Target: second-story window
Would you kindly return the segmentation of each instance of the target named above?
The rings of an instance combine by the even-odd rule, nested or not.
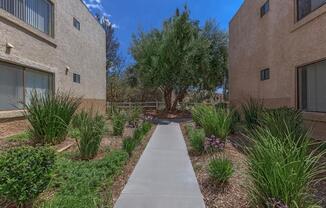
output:
[[[268,67],[267,69],[261,70],[260,73],[260,77],[261,81],[267,80],[270,79],[270,70]]]
[[[20,19],[37,29],[51,36],[54,34],[53,29],[53,20],[54,16],[53,5],[49,0],[0,0],[0,8],[5,10]]]
[[[80,30],[80,22],[75,18],[73,18],[73,25],[76,29]]]
[[[267,0],[261,8],[260,14],[262,18],[265,14],[267,14],[269,10],[269,0]]]
[[[326,0],[297,0],[297,20],[300,20],[312,12],[320,7],[326,3]]]

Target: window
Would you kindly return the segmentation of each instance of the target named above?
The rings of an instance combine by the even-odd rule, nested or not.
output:
[[[297,0],[297,20],[300,20],[312,12],[320,7],[326,3],[326,0]]]
[[[73,82],[78,83],[80,83],[80,75],[79,74],[75,74],[74,72],[73,77]]]
[[[43,94],[48,93],[52,93],[53,81],[52,74],[47,73],[25,68],[18,66],[4,63],[0,62],[0,110],[13,110],[22,108],[22,103],[29,103],[31,93],[35,90],[39,93]]]
[[[298,79],[299,87],[298,85],[299,99],[299,106],[301,110],[312,112],[326,112],[326,81],[325,83],[326,77],[326,60],[318,63],[306,66],[299,68]]]
[[[269,0],[267,0],[261,8],[260,14],[261,12],[261,17],[262,17],[266,14],[268,13],[269,9]]]
[[[75,18],[73,18],[73,25],[76,29],[80,30],[80,22]]]
[[[270,79],[270,69],[266,68],[268,69],[261,70],[260,73],[260,77],[261,81],[267,80]]]
[[[41,31],[49,35],[53,36],[54,32],[53,31],[53,16],[54,18],[53,4],[48,0],[0,0],[0,8],[5,10],[28,24]]]

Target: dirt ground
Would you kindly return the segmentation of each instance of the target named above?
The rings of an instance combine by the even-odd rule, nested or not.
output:
[[[20,133],[24,131],[28,128],[28,124],[26,120],[15,120],[17,121],[1,122],[0,123],[0,139],[3,138],[7,137]]]
[[[227,143],[227,144],[223,153],[203,154],[199,155],[191,151],[189,141],[187,137],[186,124],[182,124],[182,130],[185,137],[188,148],[190,150],[189,153],[197,178],[199,184],[203,195],[205,203],[207,208],[245,208],[249,207],[248,199],[246,194],[245,187],[247,181],[246,174],[247,167],[245,163],[246,157],[235,148],[231,143]],[[235,171],[233,175],[230,179],[228,184],[222,185],[217,184],[213,181],[210,178],[207,171],[209,161],[213,158],[221,157],[225,156],[232,161]]]

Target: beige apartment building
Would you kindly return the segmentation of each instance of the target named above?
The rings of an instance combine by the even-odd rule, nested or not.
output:
[[[101,26],[89,11],[81,0],[0,0],[0,118],[13,117],[21,115],[17,109],[21,108],[21,102],[28,102],[32,89],[42,93],[61,91],[70,91],[74,96],[83,97],[83,106],[91,107],[105,113],[106,99],[106,82],[105,33]]]
[[[243,4],[231,21],[229,26],[230,40],[229,50],[230,66],[230,100],[233,105],[239,105],[250,97],[263,100],[263,103],[268,107],[275,107],[288,106],[300,109],[304,112],[304,117],[306,121],[313,129],[316,137],[326,138],[326,0],[245,0]]]

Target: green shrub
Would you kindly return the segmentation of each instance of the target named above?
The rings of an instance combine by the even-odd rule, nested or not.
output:
[[[244,115],[245,124],[248,130],[252,130],[259,125],[259,120],[264,109],[262,103],[258,101],[251,98],[247,103],[245,103],[241,106],[242,110],[242,112]]]
[[[123,150],[127,152],[129,155],[130,157],[132,153],[135,148],[136,148],[137,144],[137,140],[131,137],[127,137],[129,138],[125,138],[123,141]]]
[[[144,122],[141,127],[142,131],[144,135],[148,133],[151,129],[152,128],[152,124],[148,122]]]
[[[100,160],[84,161],[76,161],[68,159],[67,157],[61,156],[57,159],[56,166],[54,173],[56,177],[54,177],[50,184],[50,189],[55,188],[56,191],[54,196],[41,202],[39,207],[46,208],[90,208],[107,207],[101,196],[100,192],[103,185],[107,186],[121,170],[128,159],[128,154],[124,151],[118,150],[120,151],[113,151],[106,154],[104,158]]]
[[[275,200],[284,204],[291,208],[305,208],[314,205],[311,195],[312,191],[312,185],[318,182],[320,174],[325,173],[326,169],[325,165],[319,163],[320,158],[325,155],[325,151],[320,153],[317,151],[311,151],[312,148],[310,138],[305,134],[300,136],[287,132],[283,132],[280,134],[276,134],[269,129],[264,127],[260,127],[250,135],[255,145],[249,149],[248,164],[251,182],[248,187],[252,205],[252,207],[269,207]],[[285,127],[289,128],[285,122]]]
[[[81,126],[85,119],[88,119],[89,115],[88,115],[89,113],[83,110],[80,112],[75,114],[72,119],[71,124],[72,128],[76,128],[75,129]]]
[[[205,133],[203,129],[189,129],[188,133],[189,137],[190,144],[192,149],[199,153],[200,153],[204,152],[205,148],[204,143],[205,145]]]
[[[34,199],[42,192],[46,189],[51,178],[51,172],[53,168],[55,160],[55,155],[53,150],[42,148],[38,148],[21,147],[21,148],[13,149],[0,154],[0,199],[3,199],[11,203],[15,203],[19,207],[23,207],[33,202]]]
[[[125,114],[124,116],[123,112],[117,112],[112,115],[113,134],[115,136],[122,136],[123,134],[124,129],[126,121]]]
[[[202,104],[198,104],[200,105],[195,105],[192,109],[191,114],[192,112],[192,118],[195,123],[197,126],[201,127],[201,121],[203,117],[207,111],[212,110],[212,108],[213,107]]]
[[[76,139],[80,153],[80,155],[81,159],[86,160],[92,159],[96,156],[100,146],[101,140],[102,142],[102,137],[105,131],[105,121],[104,117],[97,114],[94,116],[91,114],[84,114],[83,112],[83,118],[80,122],[80,126],[77,128],[79,131],[80,136],[79,140],[77,139]]]
[[[298,110],[292,108],[282,107],[283,108],[271,109],[265,110],[262,116],[260,124],[262,126],[269,129],[272,134],[276,137],[281,138],[286,137],[287,134],[294,134],[293,138],[297,137],[301,137],[302,135],[307,134],[307,130],[304,128],[303,121],[302,113]]]
[[[42,95],[35,92],[31,94],[31,100],[29,104],[25,104],[26,111],[25,115],[31,125],[30,131],[34,142],[41,144],[57,144],[63,141],[68,133],[68,127],[74,114],[81,103],[81,99],[77,98],[73,98],[68,94],[58,92],[54,95],[48,94]]]
[[[233,175],[234,171],[233,167],[232,162],[225,158],[220,158],[222,159],[213,159],[213,160],[209,162],[208,169],[208,170],[210,177],[211,177],[219,183],[224,183],[228,182],[229,178]]]
[[[135,107],[131,109],[128,112],[127,116],[128,124],[131,126],[135,128],[138,127],[139,122],[140,118],[140,116],[142,109],[139,107]]]
[[[200,120],[200,123],[203,128],[205,132],[206,136],[211,137],[209,136],[214,136],[220,139],[226,141],[224,140],[228,137],[232,130],[233,112],[229,110],[221,108],[215,109],[211,108],[207,108],[207,109],[204,113],[204,114]]]

